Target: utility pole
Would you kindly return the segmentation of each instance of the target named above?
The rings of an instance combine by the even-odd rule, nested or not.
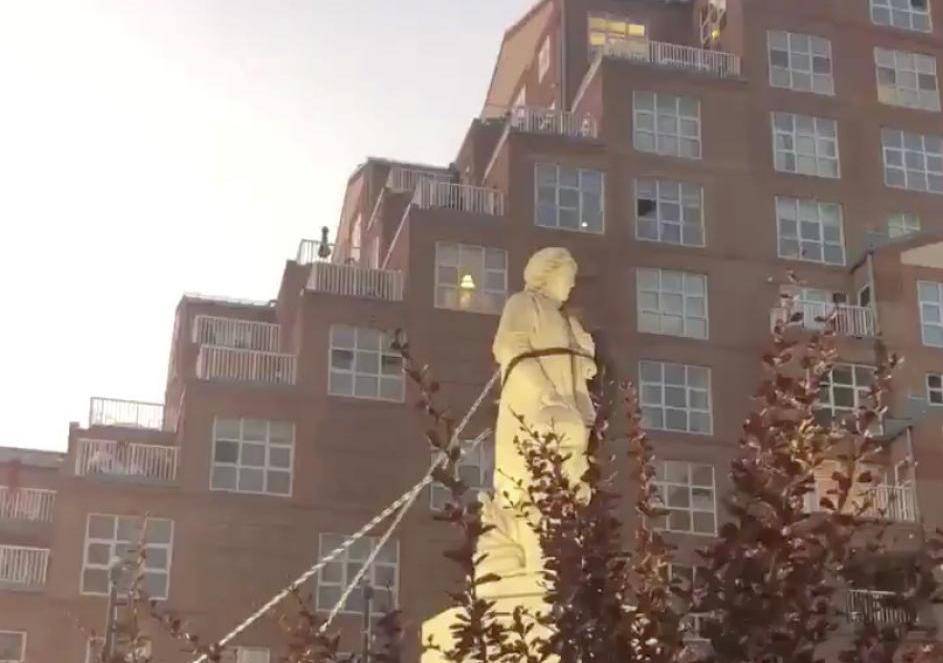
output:
[[[370,649],[372,638],[371,618],[373,594],[373,588],[368,579],[364,577],[363,586],[363,592],[364,606],[363,611],[362,652],[361,663],[370,663]]]

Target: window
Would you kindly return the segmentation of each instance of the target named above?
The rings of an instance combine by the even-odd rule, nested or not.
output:
[[[780,112],[773,112],[774,167],[778,171],[806,175],[833,178],[840,177],[837,125],[835,120]]]
[[[636,237],[641,240],[648,240],[690,246],[704,246],[703,203],[703,191],[701,186],[696,184],[669,180],[656,180],[642,179],[636,181],[636,204],[637,214]]]
[[[137,545],[142,541],[141,528],[146,519],[138,517],[101,514],[88,514],[81,584],[81,594],[107,595],[109,591],[109,568],[114,558],[135,562]],[[146,555],[144,588],[151,599],[166,599],[169,591],[169,578],[172,554],[174,522],[168,519],[147,517],[143,539]],[[121,592],[127,592],[134,573],[125,572],[118,587]]]
[[[686,533],[712,535],[716,535],[716,516],[714,470],[712,465],[668,460],[656,463],[656,474],[654,482],[658,497],[664,509],[668,511],[667,515],[657,518],[653,524],[656,529]]]
[[[927,399],[930,405],[937,406],[943,405],[943,375],[936,373],[928,373],[926,377]]]
[[[943,347],[943,283],[923,281],[918,281],[918,294],[923,345],[937,347]]]
[[[820,401],[818,408],[820,422],[824,424],[837,417],[853,413],[859,407],[867,404],[875,371],[874,367],[854,364],[835,364],[830,374],[822,379],[820,383]]]
[[[590,55],[594,54],[603,46],[608,43],[643,38],[646,34],[646,27],[641,24],[637,24],[624,17],[601,14],[590,14],[588,21],[588,40]]]
[[[20,663],[25,661],[26,643],[27,633],[22,631],[6,631],[0,630],[0,663]]]
[[[777,220],[778,246],[778,255],[783,258],[837,265],[843,265],[845,261],[842,214],[841,205],[813,200],[777,197],[775,201]]]
[[[930,10],[928,0],[871,0],[871,14],[872,22],[879,25],[885,25],[913,31],[930,32],[931,28]]]
[[[668,567],[667,579],[684,592],[691,592],[696,588],[702,588],[705,584],[705,575],[710,571],[702,566],[693,566],[671,563]],[[684,631],[684,641],[691,643],[704,643],[709,641],[704,635],[704,623],[711,613],[705,612],[684,612],[687,608],[686,602],[678,601],[678,597],[674,596],[675,609],[683,616],[681,625]]]
[[[702,48],[709,50],[714,47],[722,32],[727,23],[726,14],[726,0],[710,0],[707,4],[702,7],[700,15],[700,39]]]
[[[390,348],[391,340],[385,333],[372,329],[335,325],[331,327],[330,353],[329,394],[333,395],[402,402],[404,398],[404,382],[401,356]]]
[[[702,339],[708,339],[707,277],[703,275],[661,269],[639,268],[637,272],[638,314],[638,330],[642,332],[680,336]]]
[[[600,171],[549,164],[537,164],[535,169],[537,182],[537,226],[585,232],[602,233],[604,228],[604,174]]]
[[[933,111],[940,111],[940,98],[938,89],[936,59],[931,56],[876,47],[874,52],[879,101],[886,104]]]
[[[640,399],[644,428],[704,434],[712,434],[712,423],[710,385],[710,368],[653,361],[641,361],[640,366]]]
[[[696,159],[701,159],[701,149],[700,102],[695,98],[661,93],[643,92],[635,92],[633,97],[634,119],[634,145],[637,150],[665,155]]]
[[[830,95],[834,94],[834,83],[832,71],[831,45],[829,40],[816,36],[778,31],[767,32],[770,68],[770,84],[775,87],[787,88],[799,91]]]
[[[468,488],[464,496],[469,502],[474,501],[480,492],[490,492],[493,488],[494,458],[494,437],[489,437],[482,441],[473,449],[469,448],[471,440],[464,440],[465,453],[457,464],[457,476]],[[430,508],[434,511],[441,511],[450,497],[450,491],[440,483],[432,483],[430,494]]]
[[[507,255],[506,250],[446,242],[436,242],[435,305],[440,308],[487,313],[500,313],[507,295]]]
[[[538,81],[541,82],[544,78],[550,68],[551,56],[551,36],[547,35],[542,44],[538,56]]]
[[[235,647],[234,663],[270,663],[270,652],[268,648],[254,647]]]
[[[890,216],[888,220],[888,236],[893,239],[920,232],[921,228],[920,218],[916,214],[910,213],[897,213]]]
[[[362,228],[361,219],[361,215],[358,214],[354,220],[352,227],[350,239],[350,243],[348,252],[349,262],[354,263],[359,263],[361,254]]]
[[[294,424],[290,422],[249,419],[216,418],[214,422],[214,441],[211,490],[290,496],[292,491]]]
[[[882,129],[882,140],[885,177],[885,184],[890,187],[943,194],[943,138],[937,135],[924,135],[889,129]]]
[[[338,602],[344,590],[350,583],[377,544],[376,537],[363,537],[353,544],[335,560],[327,564],[318,574],[317,593],[317,610],[330,611]],[[380,615],[396,607],[398,587],[398,542],[390,539],[377,556],[370,570],[363,577],[373,588],[374,594],[371,609],[373,614]],[[344,535],[323,533],[319,537],[319,559],[341,545],[348,537]],[[362,614],[364,607],[362,590],[358,587],[349,596],[341,612]]]

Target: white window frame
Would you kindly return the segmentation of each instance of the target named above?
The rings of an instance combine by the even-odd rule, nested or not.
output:
[[[709,308],[708,291],[709,285],[707,275],[668,269],[639,267],[636,271],[638,332],[685,337],[704,340],[709,339]],[[680,334],[665,327],[668,322],[680,320],[681,326]],[[680,300],[680,309],[671,310],[666,306],[666,302]],[[698,314],[695,310],[699,301],[703,309],[703,315]],[[699,333],[697,327],[703,325],[703,336]],[[658,324],[650,324],[645,321],[656,320]],[[645,303],[654,299],[655,305]],[[693,285],[700,284],[700,291]]]
[[[882,103],[893,106],[939,112],[941,108],[936,57],[920,53],[884,48],[875,46],[874,50],[875,70],[878,100]],[[933,89],[922,88],[922,77],[932,77]],[[882,83],[882,75],[893,77],[893,83]]]
[[[636,238],[640,241],[658,242],[682,246],[701,247],[706,246],[706,235],[704,223],[704,194],[702,185],[689,182],[659,178],[637,178],[635,182]],[[649,188],[653,192],[652,196],[643,199],[654,202],[654,213],[642,217],[639,206],[644,188]],[[642,236],[641,228],[643,221],[654,224],[657,237]],[[694,187],[697,191],[696,219],[691,220],[689,216],[695,208],[688,204],[691,199],[690,193]],[[664,213],[672,204],[678,208],[677,220],[667,219]],[[685,241],[693,231],[692,226],[700,236],[700,241]],[[677,227],[678,242],[666,236],[669,231],[673,231]]]
[[[435,246],[434,277],[434,306],[438,309],[487,314],[501,314],[508,292],[508,257],[506,249],[453,242],[437,241]],[[478,269],[480,283],[476,283],[473,290],[465,290],[462,286],[464,276],[460,271],[466,253],[480,253],[481,263]],[[457,283],[445,283],[440,280],[440,269],[454,269],[457,276]],[[458,306],[447,306],[439,299],[442,291],[454,292]],[[448,247],[452,248],[456,256],[457,264],[442,264],[444,250]],[[503,264],[500,269],[488,266],[489,254],[501,257]],[[496,277],[499,275],[503,286],[499,289],[488,288],[488,276]],[[492,301],[497,304],[493,307],[486,304]]]
[[[234,648],[234,663],[256,663],[255,655],[263,654],[264,658],[262,659],[264,663],[270,663],[271,659],[271,653],[270,649],[266,647],[248,646],[238,646]]]
[[[405,401],[405,381],[401,356],[390,348],[390,335],[376,329],[351,325],[336,324],[330,326],[328,349],[328,395],[338,397],[401,403]],[[377,354],[378,373],[368,372],[357,370],[357,353]],[[357,393],[357,378],[374,378],[377,384],[376,395],[362,395]],[[395,377],[400,390],[396,398],[382,397],[381,380],[392,381]],[[353,353],[350,369],[334,367],[334,351]],[[336,345],[336,332],[343,329],[352,330],[354,335],[354,343],[352,347]],[[359,347],[362,332],[369,332],[378,335],[378,345],[369,347]],[[335,376],[349,376],[351,381],[351,392],[347,393],[335,387]],[[383,372],[383,361],[394,359],[399,365],[399,370],[396,375]]]
[[[925,377],[926,394],[928,406],[939,407],[943,406],[943,374],[937,373],[927,373]]]
[[[327,612],[335,607],[334,602],[322,601],[321,588],[337,588],[338,599],[353,578],[354,573],[348,573],[348,564],[356,564],[365,560],[378,543],[378,537],[365,536],[359,540],[369,543],[369,548],[362,557],[351,559],[351,553],[359,546],[359,542],[349,547],[323,568],[317,575],[317,586],[315,592],[316,610]],[[380,555],[378,555],[371,568],[363,577],[376,589],[390,590],[393,606],[380,605],[381,601],[374,601],[371,607],[373,616],[380,616],[398,606],[399,588],[400,552],[398,539],[389,539],[386,544],[395,552],[395,562],[380,561]],[[318,534],[319,560],[327,555],[335,546],[348,537],[347,535],[327,532]],[[393,568],[393,584],[389,587],[377,584],[376,571],[378,567]],[[331,569],[340,570],[340,578],[336,580],[327,580],[324,576]],[[339,613],[361,615],[361,611],[343,606]],[[363,593],[358,586],[347,600],[359,600]]]
[[[847,259],[844,241],[843,224],[843,209],[841,204],[811,199],[802,199],[785,196],[777,196],[774,200],[777,229],[777,251],[780,258],[838,266],[845,265]],[[837,216],[837,240],[835,236],[835,225],[827,220],[832,216]],[[840,261],[828,258],[830,252],[834,256],[835,252],[840,252]],[[786,248],[788,242],[794,243],[796,248],[794,253]],[[811,250],[817,247],[820,254],[820,259],[816,258]],[[791,233],[790,226],[794,221],[795,233]],[[814,229],[817,233],[817,239],[813,234]],[[792,217],[784,216],[788,212]],[[814,207],[814,218],[811,212]]]
[[[892,9],[893,0],[870,0],[871,18],[873,24],[897,28],[905,30],[928,33],[932,31],[932,18],[930,6],[930,0],[927,0],[926,12],[914,8]],[[895,22],[895,10],[898,18],[906,18],[906,24],[899,20]],[[926,24],[917,19],[922,16],[926,16]],[[886,14],[886,20],[882,17]]]
[[[830,118],[824,118],[780,111],[772,111],[771,117],[774,169],[778,172],[840,180],[841,176],[840,152],[837,120]],[[787,159],[792,157],[793,167],[789,169]],[[828,144],[833,147],[834,155],[829,155]],[[830,172],[829,164],[834,164],[834,173]],[[783,128],[782,124],[788,124],[789,128]],[[811,132],[807,124],[811,122]],[[800,123],[807,126],[800,128]]]
[[[854,413],[860,407],[867,404],[867,399],[870,392],[870,384],[864,380],[859,380],[858,370],[869,371],[872,376],[876,370],[874,366],[847,362],[839,362],[834,364],[831,373],[823,377],[820,383],[820,400],[816,410],[827,412],[830,418],[833,419]],[[851,391],[853,398],[853,404],[849,406],[835,404],[835,396],[836,388]],[[836,382],[834,378],[836,369],[850,370],[851,382]],[[822,392],[828,393],[828,398],[821,397]]]
[[[565,166],[557,163],[539,162],[535,164],[534,177],[534,205],[535,225],[540,228],[601,235],[605,233],[606,221],[606,175],[604,171],[587,168]],[[599,229],[592,228],[584,217],[586,199],[596,193],[584,183],[598,177],[599,183]],[[553,225],[541,223],[540,188],[549,189],[552,185],[555,192],[554,197],[555,221]],[[560,225],[560,210],[573,211],[576,215],[577,227],[571,227]],[[576,207],[561,204],[561,190],[568,191],[577,198]],[[561,184],[561,173],[568,172],[569,176],[576,175],[576,187]],[[554,184],[542,178],[542,171],[547,174],[554,168]]]
[[[687,95],[679,95],[646,91],[633,91],[633,146],[637,151],[686,159],[699,160],[703,158],[701,104],[698,98]],[[689,143],[696,146],[696,154],[683,154],[682,145]],[[693,101],[696,111],[694,115],[682,111],[683,100],[686,106]],[[663,120],[674,123],[674,130],[670,131],[660,128]],[[640,101],[650,99],[651,108],[641,108]],[[651,139],[651,147],[644,146],[641,141],[642,136]],[[696,127],[696,132],[683,129],[686,125],[689,129],[692,122]],[[660,109],[661,105],[674,107],[670,110]],[[671,141],[674,141],[674,147],[670,149]]]
[[[709,639],[702,636],[703,620],[710,616],[710,612],[696,612],[690,611],[682,616],[681,625],[684,630],[683,641],[690,643],[710,643]],[[673,562],[668,565],[667,579],[671,583],[677,575],[685,581],[685,587],[693,589],[702,585],[698,581],[698,574],[710,572],[706,567],[699,565],[690,565]],[[715,497],[715,509],[716,507],[716,495]]]
[[[928,347],[943,347],[943,283],[923,280],[917,280],[917,298],[919,310],[922,344]],[[928,338],[928,330],[934,330],[941,340],[937,342]],[[934,291],[934,298],[925,298],[930,290]]]
[[[834,92],[833,60],[830,40],[814,35],[777,30],[768,30],[767,37],[770,86],[804,92],[833,96]],[[785,54],[788,63],[785,67],[774,64],[773,57],[774,50]],[[815,72],[816,58],[828,60],[828,73]],[[808,66],[799,66],[795,62],[804,57],[808,58]],[[774,44],[774,40],[784,39],[786,49]],[[777,81],[777,74],[784,75],[789,80],[784,83]],[[819,88],[816,84],[820,80],[822,84]],[[803,84],[807,77],[809,84]]]
[[[545,36],[538,54],[538,82],[542,82],[550,68],[551,58],[551,36],[549,34]]]
[[[712,399],[712,371],[709,367],[681,364],[674,362],[654,360],[640,360],[639,365],[640,404],[643,418],[643,427],[650,430],[659,430],[709,436],[713,434]],[[682,412],[685,420],[684,427],[668,427],[668,414]],[[669,389],[674,391],[681,390],[684,401],[683,405],[668,404]],[[669,369],[674,370],[681,369],[684,375],[683,382],[668,382],[667,373]],[[693,385],[692,374],[696,371],[703,371],[706,386]],[[696,415],[706,423],[706,430],[697,430],[692,425],[692,415]],[[692,405],[695,396],[706,402],[706,407]],[[646,369],[660,373],[657,379],[646,377]],[[654,422],[650,415],[657,411],[660,416],[661,423]],[[657,392],[657,398],[651,397]]]
[[[225,492],[273,496],[278,497],[291,497],[293,493],[293,471],[296,427],[294,422],[259,419],[248,417],[235,417],[215,416],[213,424],[213,442],[210,473],[210,490],[216,492]],[[243,469],[260,470],[263,478],[263,489],[258,491],[239,488],[240,479]],[[262,465],[250,465],[243,463],[243,450],[246,445],[263,446],[265,457]],[[236,486],[231,488],[215,485],[214,477],[216,468],[231,468],[235,469]],[[237,444],[236,462],[218,461],[216,457],[218,442]],[[265,422],[266,433],[264,440],[246,440],[245,435],[247,421]],[[269,489],[269,472],[276,472],[280,474],[288,473],[288,493],[276,492]],[[272,424],[287,424],[291,431],[291,440],[287,443],[272,441]],[[238,422],[239,438],[220,437],[220,420]],[[272,450],[283,451],[287,449],[288,455],[288,467],[272,464]]]
[[[462,478],[462,470],[467,469],[478,474],[476,481],[472,482],[466,480],[467,490],[464,496],[468,501],[474,501],[479,494],[492,492],[493,487],[494,465],[494,440],[493,436],[488,436],[473,449],[467,448],[474,440],[462,440],[462,445],[465,449],[462,456],[456,465],[456,478]],[[430,510],[434,512],[442,511],[447,501],[451,498],[451,494],[445,486],[437,482],[432,482],[430,486]],[[433,459],[440,452],[436,451],[433,455]]]
[[[657,460],[655,469],[656,473],[652,481],[658,496],[659,508],[671,512],[688,513],[689,526],[687,529],[672,527],[670,515],[664,516],[662,524],[657,521],[663,518],[656,519],[654,526],[655,530],[699,536],[716,536],[718,521],[716,475],[714,464],[674,460]],[[696,491],[710,491],[711,495],[712,508],[708,510],[694,507],[694,495]],[[710,514],[714,525],[710,531],[697,531],[694,524],[696,514]],[[687,489],[687,506],[670,505],[670,498],[673,489]],[[705,483],[694,483],[695,471],[710,468],[711,480],[709,485]],[[678,469],[685,468],[687,479],[683,482],[669,479],[669,466]]]
[[[889,187],[938,195],[943,194],[943,136],[931,134],[918,134],[897,129],[883,128],[881,132],[885,185]]]
[[[23,630],[8,630],[4,629],[0,631],[0,635],[11,635],[20,636],[20,651],[19,658],[15,659],[0,659],[0,663],[25,663],[26,658],[28,635],[27,631]]]
[[[108,596],[108,588],[101,592],[85,588],[85,570],[99,570],[104,572],[107,576],[112,559],[117,556],[116,549],[118,545],[136,547],[140,540],[139,536],[134,540],[119,539],[120,520],[124,519],[136,521],[140,523],[158,521],[169,523],[170,541],[156,543],[146,542],[145,547],[148,551],[158,549],[165,550],[167,563],[165,569],[159,569],[145,568],[145,574],[156,572],[166,576],[166,592],[162,595],[149,594],[149,599],[160,600],[167,600],[170,594],[175,528],[175,521],[169,518],[99,513],[89,513],[86,518],[86,528],[83,549],[83,557],[80,578],[80,591],[81,595],[98,596]],[[92,518],[113,518],[112,539],[92,537],[90,531]],[[103,564],[89,562],[89,550],[90,544],[109,545],[108,561]]]
[[[898,212],[889,216],[887,224],[887,229],[888,237],[892,239],[907,236],[921,232],[921,222],[920,218],[917,214],[908,212]]]

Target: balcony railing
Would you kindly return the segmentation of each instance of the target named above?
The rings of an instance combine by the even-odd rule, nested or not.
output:
[[[279,325],[271,323],[257,321],[202,315],[197,315],[194,321],[192,339],[194,343],[214,345],[233,348],[257,350],[275,352],[279,350]]]
[[[735,78],[741,75],[741,61],[739,56],[729,53],[637,38],[611,41],[600,48],[605,56],[694,72],[722,78]]]
[[[7,486],[0,486],[0,521],[18,521],[39,523],[43,522],[47,523],[52,522],[56,491],[43,489],[29,488],[11,488]]]
[[[329,263],[315,263],[312,267],[307,286],[309,290],[326,294],[377,299],[389,301],[403,301],[405,288],[403,273],[399,271],[368,268],[355,265],[348,265]]]
[[[854,623],[862,623],[867,622],[882,625],[904,624],[912,622],[912,617],[905,607],[888,605],[893,599],[896,593],[888,591],[857,589],[847,589],[845,593],[845,610],[848,620]]]
[[[228,348],[214,345],[202,345],[197,359],[197,378],[205,380],[212,380],[259,383],[277,385],[294,385],[296,381],[296,357],[292,354]]]
[[[49,554],[47,549],[8,545],[0,545],[0,586],[7,588],[30,590],[40,589],[45,585]]]
[[[847,510],[857,512],[858,508],[867,501],[869,506],[860,513],[861,517],[898,522],[917,522],[918,511],[917,506],[916,493],[913,487],[909,485],[889,485],[885,484],[869,488],[863,495],[857,496],[852,495],[852,500],[859,506],[849,505]],[[814,512],[822,510],[820,503],[822,497],[828,496],[829,486],[821,484],[817,484],[812,492],[806,494],[805,508],[807,512]]]
[[[771,328],[780,323],[785,324],[789,323],[789,318],[796,313],[802,313],[802,319],[797,323],[805,329],[816,331],[823,331],[827,325],[826,321],[831,319],[836,334],[861,338],[876,336],[876,320],[873,308],[843,304],[811,302],[794,302],[791,308],[783,307],[776,307],[771,310]]]
[[[386,184],[387,188],[395,192],[406,193],[412,193],[415,189],[417,182],[422,179],[432,180],[438,182],[449,183],[453,180],[450,173],[431,170],[416,169],[399,166],[394,166],[390,169]]]
[[[597,121],[591,116],[585,114],[581,115],[561,110],[522,106],[512,108],[509,121],[511,128],[517,131],[529,133],[566,136],[566,137],[595,139],[598,135]]]
[[[75,473],[79,476],[98,476],[113,477],[160,482],[171,482],[175,480],[177,467],[177,447],[105,440],[79,439],[77,447]]]
[[[154,403],[126,400],[95,397],[90,399],[89,416],[89,425],[114,426],[160,430],[164,429],[164,405],[160,403]]]
[[[417,183],[412,204],[423,209],[438,208],[444,208],[480,214],[499,216],[504,215],[504,197],[501,191],[480,187],[442,182],[433,180],[423,179]]]
[[[299,244],[296,256],[296,262],[301,265],[307,265],[330,258],[334,248],[332,244],[310,239],[301,239]]]

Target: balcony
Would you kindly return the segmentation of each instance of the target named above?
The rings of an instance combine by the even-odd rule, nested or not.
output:
[[[75,472],[77,476],[85,476],[124,479],[145,482],[165,483],[174,481],[176,477],[177,461],[177,447],[123,442],[111,440],[80,439],[77,446]]]
[[[500,216],[504,215],[504,196],[501,191],[480,187],[450,183],[427,179],[421,179],[417,184],[412,201],[413,205],[422,209],[448,209],[485,215]]]
[[[913,617],[907,609],[893,604],[896,593],[889,591],[862,589],[849,589],[845,591],[845,602],[844,609],[848,620],[852,623],[871,623],[881,626],[912,623]]]
[[[440,171],[409,168],[401,166],[394,166],[390,169],[386,184],[386,187],[392,191],[400,193],[413,193],[419,180],[423,179],[445,183],[450,183],[452,180],[452,174],[444,171]]]
[[[316,292],[335,295],[376,299],[388,301],[402,301],[404,297],[404,277],[401,271],[366,268],[359,266],[321,262],[313,264],[306,289]]]
[[[277,352],[279,348],[279,326],[273,323],[220,317],[205,315],[197,315],[194,320],[192,339],[194,343],[220,346],[232,348],[257,350],[271,352]]]
[[[562,136],[572,138],[596,139],[598,135],[598,129],[596,119],[587,114],[580,115],[562,110],[522,106],[512,108],[509,120],[509,126],[513,130],[525,133]]]
[[[164,430],[164,405],[160,403],[154,403],[126,400],[95,397],[90,399],[89,416],[89,426],[111,426],[159,430]]]
[[[804,329],[812,331],[825,331],[829,319],[833,322],[835,334],[860,338],[867,338],[876,336],[876,317],[872,308],[843,304],[795,301],[791,307],[774,307],[771,311],[770,321],[772,329],[777,324],[789,325],[793,324],[800,325]],[[801,313],[801,321],[790,322],[791,315]]]
[[[333,251],[333,245],[324,241],[313,240],[309,239],[302,239],[299,243],[298,250],[296,256],[296,262],[300,265],[309,265],[322,260],[327,260],[331,255]]]
[[[293,354],[229,348],[215,345],[202,345],[197,360],[196,372],[199,379],[206,380],[255,383],[274,385],[294,385],[296,381],[296,358]]]
[[[853,495],[852,500],[860,504],[864,503],[870,492],[869,506],[861,513],[861,517],[871,519],[905,523],[916,523],[918,515],[916,495],[915,489],[909,485],[892,485],[882,484],[868,489],[866,493],[857,497]],[[828,492],[831,488],[826,482],[817,483],[813,492],[807,494],[805,507],[807,512],[817,512],[823,510],[820,504],[821,498],[828,496]],[[849,506],[847,510],[851,511],[855,507]]]
[[[45,586],[49,554],[48,549],[6,545],[0,545],[0,589],[10,589],[24,591],[39,591]]]
[[[739,56],[730,53],[702,49],[686,46],[637,38],[637,39],[612,40],[599,48],[603,56],[691,72],[721,78],[739,78],[741,73],[741,60]]]
[[[52,523],[56,491],[43,489],[29,488],[11,488],[7,486],[0,486],[0,522],[27,523]]]

